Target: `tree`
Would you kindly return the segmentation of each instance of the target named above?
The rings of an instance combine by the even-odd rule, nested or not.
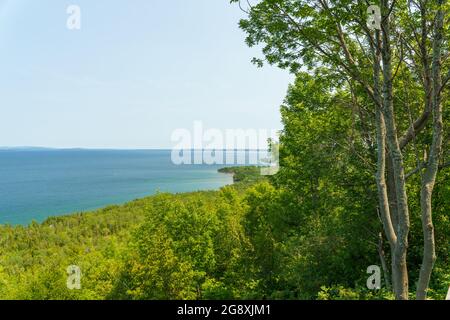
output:
[[[449,106],[444,97],[449,79],[449,62],[448,58],[449,26],[445,21],[448,15],[449,5],[447,0],[422,0],[405,2],[382,0],[377,3],[381,9],[380,30],[371,30],[366,23],[368,2],[344,0],[263,0],[247,7],[248,18],[241,21],[240,26],[247,34],[246,42],[250,46],[263,44],[264,61],[297,73],[301,70],[306,70],[313,74],[318,70],[325,71],[336,80],[335,90],[342,89],[370,98],[365,111],[354,115],[364,125],[360,127],[363,144],[371,150],[373,140],[376,151],[376,168],[373,172],[377,185],[378,208],[383,223],[384,233],[390,246],[393,290],[397,299],[408,299],[409,285],[407,255],[410,226],[410,209],[408,197],[408,179],[417,173],[421,175],[421,218],[423,229],[423,259],[416,293],[417,299],[425,299],[435,259],[435,245],[432,212],[433,191],[439,170],[445,167],[442,152],[444,137],[443,106]],[[371,117],[375,123],[376,135],[373,139],[365,128],[369,126]],[[416,91],[414,110],[410,104],[408,94]],[[264,63],[263,59],[253,59],[260,66]],[[413,113],[421,114],[414,120]]]

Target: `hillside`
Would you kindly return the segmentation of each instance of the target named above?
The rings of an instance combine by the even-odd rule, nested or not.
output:
[[[240,182],[217,191],[207,191],[177,194],[159,194],[118,206],[111,206],[97,211],[50,218],[41,224],[33,223],[28,226],[0,226],[0,299],[248,299],[393,299],[391,290],[368,290],[365,285],[367,277],[366,267],[375,263],[378,256],[377,247],[367,240],[367,225],[371,223],[372,216],[351,214],[349,204],[337,204],[329,213],[320,215],[305,210],[305,199],[299,201],[296,193],[276,186],[278,178],[270,179],[257,176],[255,168],[240,168],[222,170],[239,177]],[[445,296],[448,284],[448,252],[440,250],[429,298],[440,299]],[[69,279],[67,268],[74,265],[81,269],[80,289],[69,290],[67,283]],[[439,245],[448,241],[446,230],[448,223],[443,212],[437,219]]]
[[[41,224],[32,223],[28,226],[0,226],[0,299],[98,299],[128,297],[135,297],[135,293],[129,292],[122,277],[128,263],[137,261],[132,259],[135,241],[143,224],[147,223],[158,205],[180,208],[190,208],[182,218],[176,211],[171,223],[177,220],[181,224],[190,224],[197,229],[201,225],[209,229],[204,231],[208,234],[217,231],[207,219],[218,219],[220,214],[230,219],[239,218],[231,203],[224,203],[228,211],[218,210],[217,203],[229,199],[238,202],[245,187],[238,185],[224,188],[220,191],[207,191],[179,194],[160,194],[141,199],[122,205],[111,206],[96,211],[49,218]],[[66,268],[71,265],[78,265],[82,271],[82,290],[68,290],[66,285],[67,277]],[[200,239],[195,240],[199,250],[213,250],[204,244],[211,241],[212,234],[205,243]],[[170,210],[158,208],[158,219],[165,219]],[[193,296],[177,294],[173,297],[168,291],[166,297],[188,298]],[[249,174],[238,173],[246,178],[252,179]],[[169,245],[166,241],[159,244],[163,247]],[[188,237],[195,236],[194,229]],[[148,234],[149,238],[156,234]],[[163,254],[169,255],[170,251]]]

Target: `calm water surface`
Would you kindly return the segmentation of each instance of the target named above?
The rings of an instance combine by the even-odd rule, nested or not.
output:
[[[0,150],[0,224],[27,224],[34,220],[41,221],[50,216],[91,210],[113,204],[118,204],[153,194],[159,191],[176,192],[217,189],[232,182],[232,176],[216,172],[220,165],[174,165],[171,160],[171,153],[167,150],[49,150],[30,151]]]

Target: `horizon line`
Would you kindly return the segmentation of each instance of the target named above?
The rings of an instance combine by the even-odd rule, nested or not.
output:
[[[88,150],[97,151],[159,151],[173,151],[175,148],[150,147],[135,148],[103,147],[53,147],[31,146],[0,146],[0,151],[10,150],[25,151],[37,151],[41,150],[42,151],[46,150],[50,151],[52,150],[56,151],[61,150],[83,150],[90,151]],[[176,149],[182,151],[182,150],[199,151],[211,150],[224,151],[268,151],[268,149],[254,148],[249,148],[241,149],[243,148],[225,149],[227,148],[219,149],[215,149],[201,148],[203,149],[195,148],[186,149]]]

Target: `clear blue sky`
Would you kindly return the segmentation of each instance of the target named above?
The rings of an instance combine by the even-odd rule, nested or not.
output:
[[[227,0],[0,0],[0,146],[27,146],[113,148],[170,148],[173,144],[170,140],[172,131],[178,128],[191,129],[195,120],[201,120],[207,128],[232,129],[238,128],[271,129],[281,128],[279,112],[288,84],[293,79],[287,72],[271,67],[259,69],[250,62],[252,57],[259,54],[259,50],[247,48],[244,41],[245,35],[237,26],[242,13],[236,5],[230,5]],[[67,8],[70,4],[79,5],[82,11],[82,28],[78,32],[66,29]]]

